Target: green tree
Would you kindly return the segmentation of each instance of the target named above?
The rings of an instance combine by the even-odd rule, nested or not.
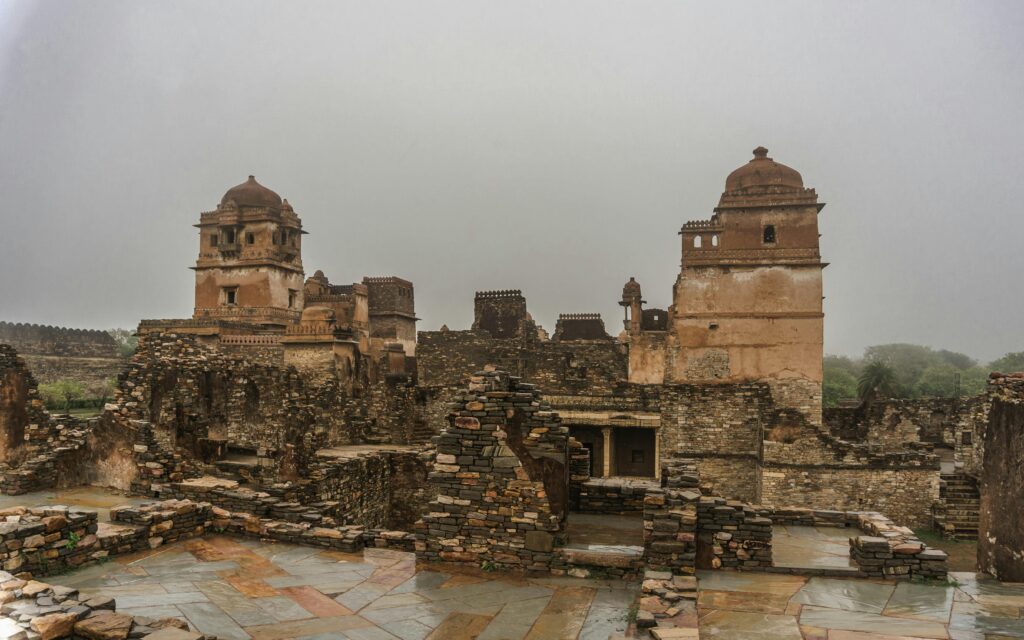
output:
[[[96,382],[89,385],[85,391],[87,397],[95,400],[100,409],[113,394],[116,386],[114,379],[107,379],[100,382]]]
[[[990,370],[1005,373],[1024,371],[1024,352],[1010,352],[989,364]]]
[[[879,360],[874,360],[865,365],[858,380],[857,392],[860,399],[869,403],[879,396],[892,397],[898,385],[894,369],[886,362]]]
[[[71,403],[75,400],[81,399],[85,394],[84,386],[80,383],[76,381],[63,379],[52,383],[46,383],[38,385],[38,390],[44,401],[47,408],[52,409],[62,409],[66,412],[70,410]]]
[[[826,369],[824,373],[823,386],[823,404],[827,407],[839,406],[840,401],[858,397],[857,378],[849,372],[842,369]]]
[[[919,378],[930,365],[936,362],[937,358],[933,350],[926,346],[901,343],[871,346],[865,350],[864,360],[868,363],[881,362],[886,364],[892,372],[893,380],[889,392],[890,397],[910,397],[913,393]]]
[[[957,376],[959,372],[957,368],[947,363],[929,366],[922,374],[916,383],[914,396],[954,397],[956,391]]]
[[[961,372],[961,397],[978,395],[986,390],[988,378],[990,371],[984,367],[976,366]]]
[[[122,356],[129,357],[135,353],[138,345],[138,338],[132,330],[119,328],[107,330],[107,333],[118,343]]]

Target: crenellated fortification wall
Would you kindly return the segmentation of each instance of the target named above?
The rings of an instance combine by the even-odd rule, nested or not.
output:
[[[41,383],[51,383],[60,380],[71,380],[81,383],[86,389],[99,388],[115,378],[125,363],[115,340],[105,331],[79,329],[41,325],[4,322],[0,321],[0,343],[9,344],[19,352],[31,369],[36,379]]]

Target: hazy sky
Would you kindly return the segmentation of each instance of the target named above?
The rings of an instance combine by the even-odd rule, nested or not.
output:
[[[140,319],[190,316],[198,216],[250,173],[291,202],[307,228],[303,254],[307,274],[322,268],[336,284],[392,273],[414,281],[421,329],[468,328],[477,289],[521,288],[534,318],[550,331],[559,312],[601,312],[611,333],[621,330],[621,285],[635,275],[651,306],[667,307],[679,267],[681,223],[710,216],[729,173],[764,144],[776,160],[796,168],[827,204],[820,217],[825,274],[826,352],[857,354],[867,345],[902,340],[958,350],[986,360],[1024,347],[1024,294],[1024,2],[912,2],[484,2],[94,2],[0,0],[0,319],[96,328],[134,325]]]

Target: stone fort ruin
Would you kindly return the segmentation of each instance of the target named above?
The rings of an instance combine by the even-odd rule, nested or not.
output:
[[[993,494],[978,480],[1017,463],[1020,443],[1017,378],[995,378],[990,392],[977,398],[879,402],[869,406],[822,410],[823,289],[817,217],[824,206],[798,173],[757,148],[752,159],[731,173],[710,219],[686,222],[680,230],[681,262],[668,309],[647,308],[641,284],[631,277],[620,290],[625,324],[617,336],[598,313],[562,313],[550,335],[534,320],[521,290],[476,291],[472,327],[417,332],[413,282],[395,276],[369,277],[350,284],[332,284],[322,270],[307,278],[302,261],[303,223],[289,202],[249,177],[199,217],[194,309],[190,318],[141,320],[138,353],[119,371],[116,397],[97,418],[46,415],[38,401],[31,367],[10,347],[0,347],[0,487],[6,494],[95,483],[163,500],[189,499],[207,506],[209,521],[228,531],[352,550],[371,545],[416,551],[420,559],[587,576],[596,571],[629,576],[651,567],[686,576],[699,568],[813,571],[774,563],[772,524],[820,524],[851,528],[850,574],[888,578],[945,576],[945,554],[922,543],[910,528],[936,527],[950,535],[975,536],[981,526],[1002,526],[991,510],[1020,499],[1020,482]],[[575,514],[631,516],[636,551],[600,553],[576,544]],[[993,573],[1022,575],[1000,541],[1015,542],[1016,531],[992,536],[984,551]],[[23,340],[14,344],[33,358],[38,354]],[[952,462],[943,467],[936,449],[946,450]]]

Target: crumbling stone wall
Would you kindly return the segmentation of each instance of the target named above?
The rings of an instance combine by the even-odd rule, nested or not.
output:
[[[989,391],[993,399],[984,436],[984,463],[982,467],[980,487],[981,496],[979,517],[978,560],[979,568],[1003,581],[1018,582],[1024,581],[1024,492],[1024,374],[1001,376],[992,375]]]
[[[971,416],[981,398],[977,396],[970,398],[947,398],[935,397],[911,399],[882,399],[852,407],[836,407],[823,409],[824,425],[838,438],[855,442],[871,442],[895,448],[908,442],[926,442],[954,447],[963,439],[964,421],[973,422]]]
[[[758,463],[764,426],[770,419],[772,404],[770,388],[763,384],[724,384],[720,385],[663,385],[660,400],[661,430],[661,457],[685,456],[697,460],[702,480],[718,495],[749,502],[757,502],[759,498]]]
[[[504,372],[491,370],[472,376],[468,390],[450,417],[449,427],[438,437],[436,462],[430,476],[436,496],[418,528],[417,556],[425,561],[444,561],[546,570],[551,566],[553,545],[561,538],[568,506],[568,431],[556,414],[543,404],[535,388]]]
[[[570,341],[540,340],[535,332],[504,338],[496,338],[482,330],[420,332],[417,350],[417,363],[420,385],[459,387],[475,372],[490,364],[519,376],[543,389],[547,394],[581,394],[592,395],[609,394],[627,378],[628,358],[622,346],[612,340],[588,340]]]
[[[200,465],[218,463],[236,452],[253,457],[257,462],[242,470],[255,482],[269,483],[306,477],[315,463],[314,455],[318,449],[337,445],[424,442],[433,434],[422,415],[421,393],[407,376],[388,377],[374,384],[361,384],[351,392],[332,378],[312,382],[293,368],[261,364],[219,352],[188,337],[171,334],[149,334],[120,379],[114,402],[107,409],[108,416],[127,430],[136,422],[148,423],[152,439],[136,442],[151,459],[145,459],[140,475],[158,483],[165,473],[182,473],[181,465],[168,457],[180,454]]]
[[[427,504],[429,496],[427,479],[429,456],[422,457],[419,451],[397,451],[374,451],[353,453],[340,458],[321,457],[311,473],[310,483],[318,500],[337,502],[336,517],[340,524],[356,524],[371,528],[411,529],[418,518],[428,511]]]
[[[14,348],[5,344],[0,344],[0,462],[7,462],[21,454],[19,450],[25,446],[26,431],[31,422],[38,424],[46,420],[38,394],[34,378]]]
[[[789,505],[827,509],[854,509],[879,511],[905,526],[926,527],[931,524],[931,507],[939,498],[939,461],[928,444],[905,443],[898,449],[867,443],[853,443],[839,439],[811,425],[790,422],[784,437],[762,442],[760,502],[769,505]]]

